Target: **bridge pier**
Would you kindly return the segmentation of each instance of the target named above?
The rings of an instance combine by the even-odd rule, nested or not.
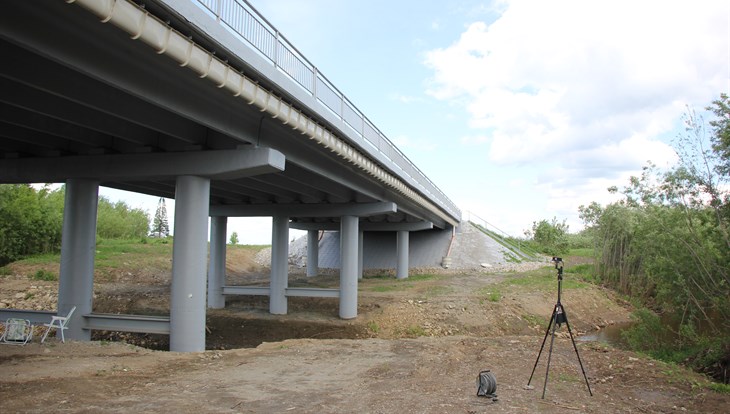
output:
[[[215,309],[220,309],[225,307],[225,298],[223,294],[223,285],[225,284],[226,268],[226,245],[227,223],[227,217],[223,216],[215,216],[211,217],[210,232],[210,247],[208,277],[208,308]]]
[[[272,220],[272,249],[271,266],[270,289],[270,314],[287,314],[287,304],[286,289],[288,286],[288,255],[289,217],[281,215],[275,215]]]
[[[341,257],[340,280],[340,293],[339,316],[343,319],[351,319],[357,317],[358,289],[358,216],[342,216],[340,224],[341,247],[340,251]]]
[[[208,221],[210,193],[210,179],[196,176],[180,176],[176,178],[175,199],[175,240],[173,246],[173,258],[170,300],[170,351],[189,352],[205,351],[205,317],[206,313],[205,300]]]
[[[364,233],[361,228],[358,232],[358,270],[357,272],[359,281],[363,278],[363,272],[364,264],[363,266],[364,258]]]
[[[89,330],[83,329],[83,320],[81,315],[90,313],[92,309],[94,262],[96,247],[96,229],[99,182],[94,180],[80,179],[68,179],[66,182],[63,221],[58,300],[58,314],[65,316],[72,307],[76,305],[76,309],[69,323],[65,337],[72,340],[89,341],[91,337]]]
[[[397,279],[404,279],[408,277],[409,269],[409,232],[404,230],[398,230],[397,233],[397,253],[396,276]]]
[[[317,230],[308,230],[307,235],[307,262],[306,273],[307,277],[313,277],[318,275],[319,261],[319,239],[318,241],[319,231]]]

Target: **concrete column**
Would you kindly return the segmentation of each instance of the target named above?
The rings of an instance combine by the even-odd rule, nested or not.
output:
[[[176,179],[173,256],[170,309],[170,351],[185,352],[197,352],[205,350],[206,282],[206,268],[210,183],[210,179],[194,176],[181,176]]]
[[[397,253],[396,276],[397,279],[404,279],[408,277],[409,269],[409,231],[397,231]]]
[[[289,218],[285,216],[274,216],[272,220],[272,249],[271,266],[270,289],[270,314],[287,314],[287,300],[285,291],[288,286],[288,276]]]
[[[340,237],[341,241],[340,298],[339,315],[341,319],[351,319],[357,317],[358,285],[358,279],[357,275],[358,265],[358,217],[354,216],[342,216],[341,223]]]
[[[318,264],[319,246],[319,242],[318,237],[319,231],[315,230],[308,230],[307,241],[307,277],[313,277],[318,275]]]
[[[363,270],[364,252],[363,254],[364,248],[364,233],[361,229],[358,233],[358,270],[357,272],[359,281],[363,278]]]
[[[58,314],[65,316],[72,307],[77,306],[68,324],[68,329],[64,334],[65,338],[73,340],[90,341],[90,331],[83,329],[83,315],[92,312],[94,262],[96,246],[96,229],[99,181],[76,179],[70,179],[66,182],[63,221],[58,300]]]
[[[225,283],[226,271],[226,247],[227,225],[227,217],[221,216],[211,217],[210,234],[210,246],[208,276],[208,308],[215,309],[220,309],[225,307],[225,298],[223,294],[223,287]]]

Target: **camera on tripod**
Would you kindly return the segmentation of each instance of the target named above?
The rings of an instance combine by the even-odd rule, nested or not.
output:
[[[554,262],[555,267],[558,271],[558,275],[561,276],[563,272],[564,263],[562,258],[561,257],[553,256],[551,261]]]

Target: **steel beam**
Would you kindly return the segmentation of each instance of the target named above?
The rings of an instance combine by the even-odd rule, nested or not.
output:
[[[88,330],[100,330],[143,333],[162,334],[170,334],[170,317],[139,315],[109,314],[99,314],[93,313],[82,315],[85,321],[84,328]]]
[[[241,295],[264,296],[270,296],[270,287],[242,286],[223,286],[223,295]]]

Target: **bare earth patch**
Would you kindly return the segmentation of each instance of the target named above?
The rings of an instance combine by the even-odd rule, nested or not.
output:
[[[269,316],[267,298],[239,298],[230,300],[226,309],[208,312],[207,351],[199,353],[171,353],[119,342],[34,342],[26,346],[0,346],[0,399],[2,412],[106,412],[359,413],[611,413],[728,412],[730,397],[707,389],[700,375],[600,343],[577,342],[594,396],[590,397],[565,327],[561,328],[554,345],[545,400],[541,398],[546,369],[547,348],[543,353],[529,390],[526,385],[535,362],[556,297],[551,268],[543,271],[548,283],[540,286],[510,283],[524,274],[517,272],[468,271],[402,281],[379,277],[367,278],[360,282],[359,317],[348,322],[337,318],[337,299],[291,298],[288,316]],[[575,335],[628,319],[629,311],[608,291],[589,285],[563,290],[563,301]],[[167,313],[168,285],[137,280],[134,284],[106,283],[95,286],[95,309],[134,313]],[[14,298],[40,282],[9,276],[0,281],[0,300],[12,306]],[[498,401],[476,397],[476,374],[490,368],[497,380]],[[265,279],[257,266],[234,264],[229,269],[237,283],[258,283]],[[293,277],[289,285],[336,286],[336,276]],[[165,337],[121,336],[130,342],[164,347]]]

